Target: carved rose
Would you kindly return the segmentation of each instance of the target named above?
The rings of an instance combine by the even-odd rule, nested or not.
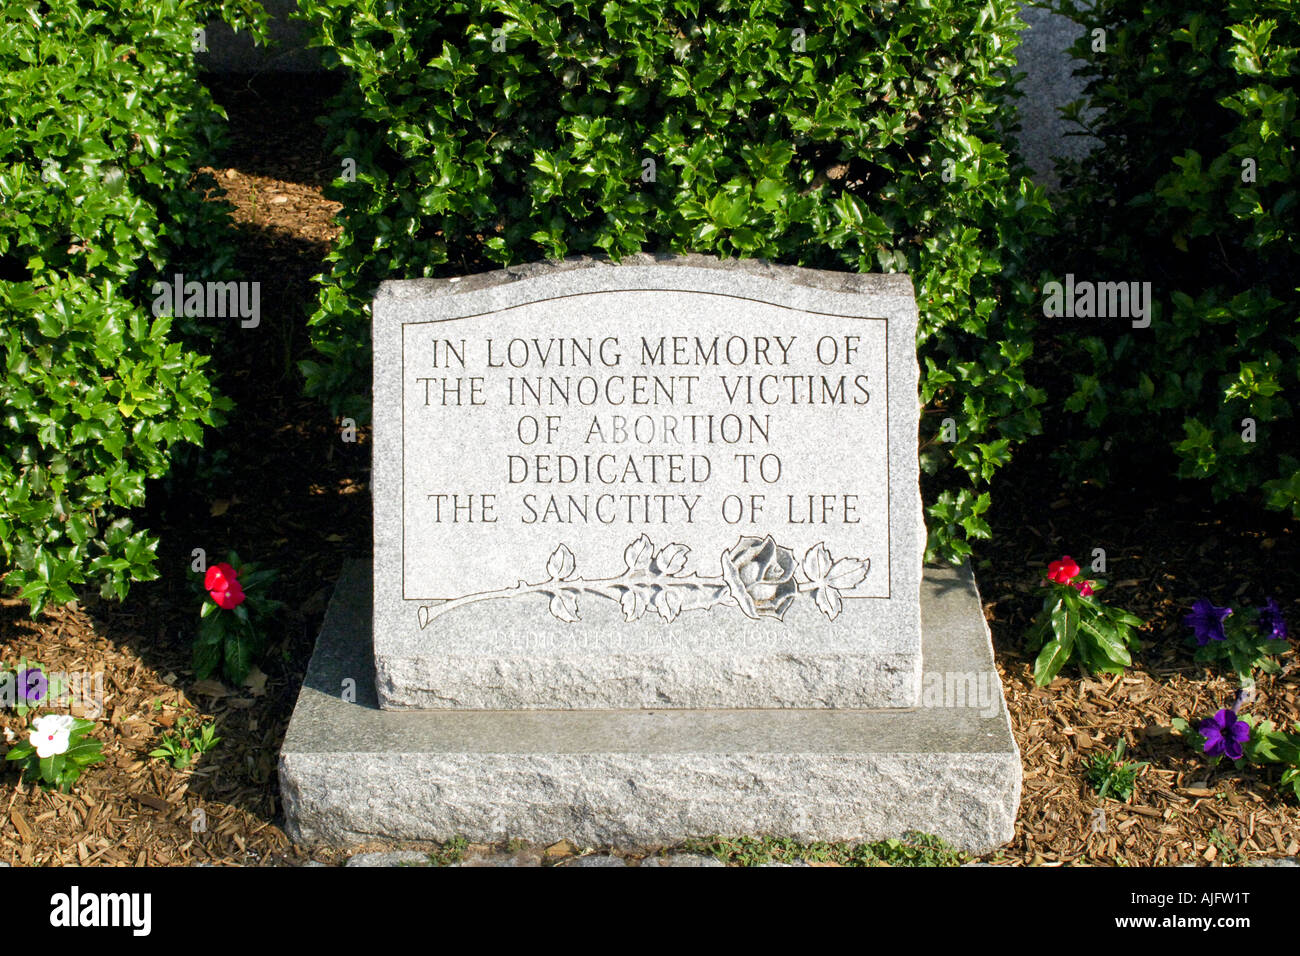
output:
[[[753,619],[768,617],[780,620],[796,598],[798,585],[795,579],[796,561],[791,549],[778,546],[770,535],[763,539],[747,536],[741,537],[733,548],[721,557],[723,575],[732,596],[744,614]]]

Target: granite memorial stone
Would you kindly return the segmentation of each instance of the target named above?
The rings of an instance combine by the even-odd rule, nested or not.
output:
[[[730,832],[858,841],[920,829],[977,850],[1011,839],[1021,771],[970,570],[923,568],[924,532],[918,482],[917,312],[908,277],[830,273],[744,261],[641,255],[617,264],[581,258],[453,279],[384,282],[374,302],[373,565],[349,565],[338,584],[280,760],[288,829],[298,839],[339,843],[370,838],[574,841],[590,844],[669,844],[688,837]]]
[[[462,291],[467,282],[386,282],[374,306],[375,653],[381,707],[392,708],[514,709],[686,707],[907,707],[916,704],[921,674],[919,599],[923,527],[918,486],[916,314],[907,277],[837,277],[831,289],[715,267],[655,264],[573,269]]]

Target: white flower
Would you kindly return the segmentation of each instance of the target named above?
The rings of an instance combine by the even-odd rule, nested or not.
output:
[[[6,726],[3,729],[4,740],[6,744],[12,744],[16,740],[16,736],[10,728]]]
[[[74,718],[68,715],[43,715],[34,721],[29,737],[30,744],[36,749],[38,757],[42,759],[64,753],[68,750],[70,733],[75,723]]]

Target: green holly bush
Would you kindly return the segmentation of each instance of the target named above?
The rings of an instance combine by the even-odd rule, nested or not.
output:
[[[1166,449],[1175,476],[1207,482],[1216,500],[1236,498],[1300,517],[1300,426],[1293,407],[1300,392],[1300,159],[1300,117],[1297,113],[1300,66],[1300,3],[1295,0],[1061,0],[1051,5],[1087,30],[1072,50],[1087,81],[1084,98],[1066,111],[1100,141],[1089,157],[1062,164],[1061,241],[1051,255],[1083,278],[1151,281],[1155,307],[1149,328],[1075,320],[1061,330],[1061,362],[1074,386],[1065,401],[1071,435],[1060,455],[1074,473],[1104,483],[1111,478],[1107,455],[1150,461],[1150,449]]]
[[[339,413],[365,420],[370,412],[369,302],[385,278],[439,277],[576,254],[622,256],[639,250],[758,258],[815,268],[910,273],[917,291],[924,419],[921,458],[930,480],[930,555],[959,559],[987,534],[988,483],[1018,443],[1037,432],[1042,393],[1024,379],[1035,321],[1025,252],[1046,227],[1047,203],[1002,145],[1009,130],[1019,4],[1007,0],[864,4],[843,0],[672,0],[493,0],[389,2],[382,0],[302,0],[299,8],[328,64],[345,69],[348,79],[327,120],[341,172],[328,194],[342,203],[342,232],[330,255],[312,325],[316,357],[303,365],[308,390]],[[941,422],[951,417],[950,442],[940,439]]]
[[[0,566],[4,587],[30,602],[33,616],[48,602],[71,602],[77,585],[97,585],[104,596],[124,597],[131,582],[155,578],[156,538],[136,525],[132,512],[144,505],[146,480],[165,475],[177,445],[201,443],[203,427],[218,424],[229,404],[213,391],[200,352],[182,343],[179,331],[202,334],[196,323],[177,331],[168,317],[151,315],[149,288],[176,268],[199,280],[220,275],[230,262],[224,211],[203,197],[212,180],[197,173],[211,155],[222,114],[198,80],[192,32],[216,18],[264,37],[265,13],[252,0],[48,0],[39,4],[4,2],[0,26],[0,416]]]

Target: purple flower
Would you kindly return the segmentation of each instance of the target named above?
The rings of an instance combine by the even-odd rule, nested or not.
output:
[[[1271,640],[1286,640],[1289,634],[1288,628],[1277,601],[1269,597],[1263,607],[1259,608],[1259,614],[1260,624]]]
[[[1232,710],[1222,708],[1216,715],[1201,722],[1198,728],[1201,735],[1205,738],[1204,751],[1208,756],[1225,756],[1234,761],[1242,758],[1243,754],[1242,744],[1250,738],[1251,727],[1246,721],[1240,720]]]
[[[1194,603],[1192,612],[1185,616],[1184,621],[1194,631],[1198,646],[1204,646],[1211,640],[1221,641],[1226,639],[1223,625],[1223,621],[1233,613],[1231,608],[1214,606],[1209,600],[1199,599]]]
[[[18,696],[27,703],[35,703],[44,698],[49,683],[42,671],[38,669],[28,669],[18,674]]]

